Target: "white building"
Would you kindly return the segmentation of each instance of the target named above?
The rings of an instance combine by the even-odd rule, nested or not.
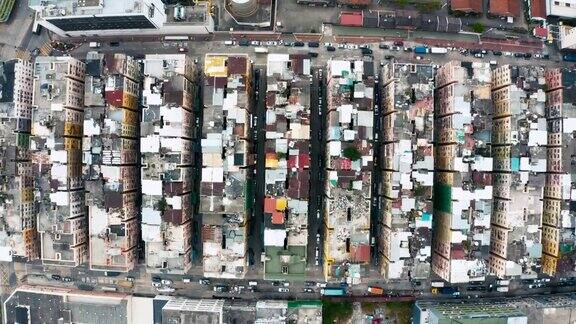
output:
[[[576,18],[576,0],[546,0],[546,12],[547,16],[553,16],[563,18]]]
[[[564,25],[563,26],[559,26],[559,31],[560,47],[562,50],[567,49],[576,49],[576,28]]]
[[[193,7],[175,6],[165,6],[162,0],[29,0],[29,7],[36,11],[36,20],[38,24],[61,36],[75,37],[98,36],[112,36],[123,35],[127,36],[142,35],[205,34],[213,31],[213,21],[211,17],[209,7],[205,5],[198,5]]]

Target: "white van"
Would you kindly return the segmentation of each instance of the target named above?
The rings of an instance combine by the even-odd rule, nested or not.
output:
[[[249,281],[249,286],[257,286],[258,283],[255,281]]]
[[[89,45],[90,48],[99,48],[101,45],[101,43],[99,42],[90,42]]]
[[[231,46],[235,44],[235,42],[230,40],[226,41],[223,43],[227,46]]]

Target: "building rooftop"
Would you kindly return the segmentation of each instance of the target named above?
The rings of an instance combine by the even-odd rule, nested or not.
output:
[[[327,62],[327,103],[328,111],[326,115],[327,121],[326,137],[327,141],[327,182],[325,206],[325,224],[327,228],[325,242],[326,259],[325,268],[331,268],[333,262],[337,268],[341,263],[350,262],[361,264],[368,262],[370,257],[370,239],[369,235],[371,202],[373,150],[372,146],[373,134],[373,126],[374,72],[373,61],[353,60],[332,60]]]
[[[382,252],[381,271],[387,279],[407,279],[410,272],[412,279],[428,277],[430,265],[430,250],[432,211],[433,150],[432,139],[433,105],[433,67],[429,65],[416,65],[400,63],[392,63],[383,67],[381,80],[382,92],[382,134],[381,138],[382,200],[381,209],[383,217],[382,222],[384,234],[379,237]]]
[[[105,15],[120,14],[143,13],[147,12],[149,4],[147,0],[127,0],[123,1],[107,0],[46,0],[41,2],[42,8],[42,16],[47,17],[78,16]],[[32,0],[30,6],[36,6],[35,0]]]
[[[21,286],[12,293],[4,303],[6,321],[10,323],[57,323],[62,320],[65,322],[127,324],[130,310],[129,302],[130,296],[125,294],[117,293],[105,293],[80,291],[64,288],[29,286]]]
[[[307,55],[269,54],[267,68],[268,83],[266,98],[266,137],[265,150],[266,156],[264,226],[264,242],[266,255],[265,266],[265,279],[299,279],[303,280],[306,266],[306,248],[308,237],[307,225],[308,221],[308,211],[310,152],[310,60]]]

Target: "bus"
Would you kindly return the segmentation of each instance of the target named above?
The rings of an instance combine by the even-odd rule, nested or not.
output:
[[[345,293],[344,289],[340,288],[325,288],[321,290],[321,294],[325,296],[344,296],[345,294]]]
[[[164,39],[166,41],[176,41],[189,40],[189,37],[187,36],[165,36]]]

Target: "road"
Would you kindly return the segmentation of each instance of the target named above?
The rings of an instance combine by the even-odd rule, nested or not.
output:
[[[309,266],[317,266],[316,260],[318,260],[318,265],[321,265],[322,255],[322,244],[317,244],[317,234],[320,234],[320,242],[323,242],[323,235],[322,226],[323,220],[322,199],[324,191],[324,179],[323,160],[325,149],[323,141],[324,136],[323,129],[323,117],[325,113],[323,94],[322,92],[324,80],[323,76],[317,67],[312,70],[312,81],[310,91],[310,121],[311,125],[310,148],[310,154],[311,158],[310,165],[310,181],[308,223],[308,229],[309,233],[307,250]],[[318,248],[318,259],[316,252]]]
[[[265,178],[265,143],[266,139],[265,124],[266,107],[265,102],[267,83],[265,68],[257,66],[254,71],[254,102],[252,114],[253,124],[257,126],[252,128],[253,151],[256,155],[255,178],[256,182],[255,189],[255,204],[253,210],[253,214],[250,223],[249,249],[253,250],[255,265],[261,265],[261,254],[264,250],[263,234],[264,232],[264,214]]]

